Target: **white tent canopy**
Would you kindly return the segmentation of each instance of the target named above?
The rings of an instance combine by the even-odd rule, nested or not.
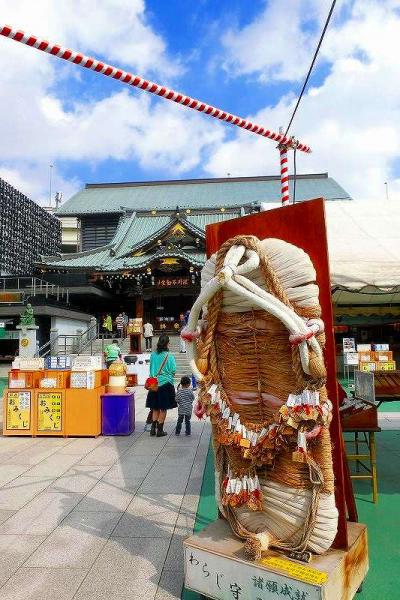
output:
[[[334,301],[343,304],[353,304],[357,295],[357,302],[363,304],[377,304],[400,303],[400,203],[393,202],[333,201],[325,203],[326,211],[330,267],[332,287],[334,291]],[[263,209],[271,209],[271,204],[267,204]]]
[[[400,286],[400,204],[392,202],[382,203],[373,203],[357,201],[351,201],[343,202],[326,202],[327,225],[332,284],[353,290],[358,290],[367,286],[378,291],[389,291],[396,287]]]

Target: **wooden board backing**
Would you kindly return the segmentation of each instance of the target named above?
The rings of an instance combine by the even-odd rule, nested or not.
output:
[[[339,407],[336,374],[336,363],[330,278],[324,203],[323,199],[317,199],[282,208],[274,209],[206,226],[206,240],[208,257],[219,249],[225,241],[237,235],[254,235],[261,239],[268,238],[278,238],[300,247],[309,255],[317,273],[317,283],[319,287],[319,297],[326,334],[325,358],[327,367],[327,388],[329,397],[333,404],[333,418],[330,430],[333,448],[333,464],[335,480],[335,495],[339,516],[338,532],[333,547],[347,548],[346,509],[344,490],[344,480],[343,461],[344,449],[339,416]]]

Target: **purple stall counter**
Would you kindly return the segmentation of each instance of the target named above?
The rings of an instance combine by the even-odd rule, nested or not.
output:
[[[101,396],[102,408],[102,434],[107,436],[118,435],[128,435],[134,432],[135,428],[135,398],[134,393],[106,393]]]

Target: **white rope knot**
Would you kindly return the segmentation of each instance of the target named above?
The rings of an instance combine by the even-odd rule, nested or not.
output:
[[[298,333],[290,335],[289,338],[290,343],[294,346],[296,346],[303,342],[307,341],[315,335],[314,331],[310,329],[308,332],[302,333]]]
[[[322,350],[315,336],[318,332],[323,331],[323,324],[321,320],[317,319],[306,321],[277,298],[257,285],[249,278],[243,275],[253,273],[259,266],[260,258],[254,250],[248,250],[241,244],[231,246],[225,256],[223,268],[202,288],[199,296],[193,306],[189,317],[187,331],[183,331],[181,335],[186,341],[191,342],[197,337],[198,319],[202,309],[219,290],[227,290],[247,299],[254,305],[279,319],[288,330],[290,342],[298,345],[303,372],[310,376],[309,357],[309,346],[317,356],[322,356]],[[188,343],[188,357],[194,374],[199,381],[203,380],[203,375],[196,366],[196,348],[193,343]]]
[[[216,275],[215,279],[221,286],[221,287],[227,283],[227,282],[233,278],[237,271],[237,267],[234,265],[230,264],[225,266],[224,266],[222,270]]]
[[[310,339],[316,335],[324,331],[324,322],[320,319],[308,319],[306,322],[306,326],[308,330],[305,332],[292,334],[289,336],[289,340],[292,345],[295,346]]]

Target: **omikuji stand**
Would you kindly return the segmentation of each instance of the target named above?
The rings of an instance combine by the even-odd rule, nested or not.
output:
[[[84,389],[66,389],[66,436],[91,436],[95,437],[101,434],[101,395],[105,392],[105,387],[103,386],[92,390]]]
[[[101,395],[102,407],[102,435],[129,435],[135,431],[135,398],[133,393],[127,393],[113,394],[107,393]]]

